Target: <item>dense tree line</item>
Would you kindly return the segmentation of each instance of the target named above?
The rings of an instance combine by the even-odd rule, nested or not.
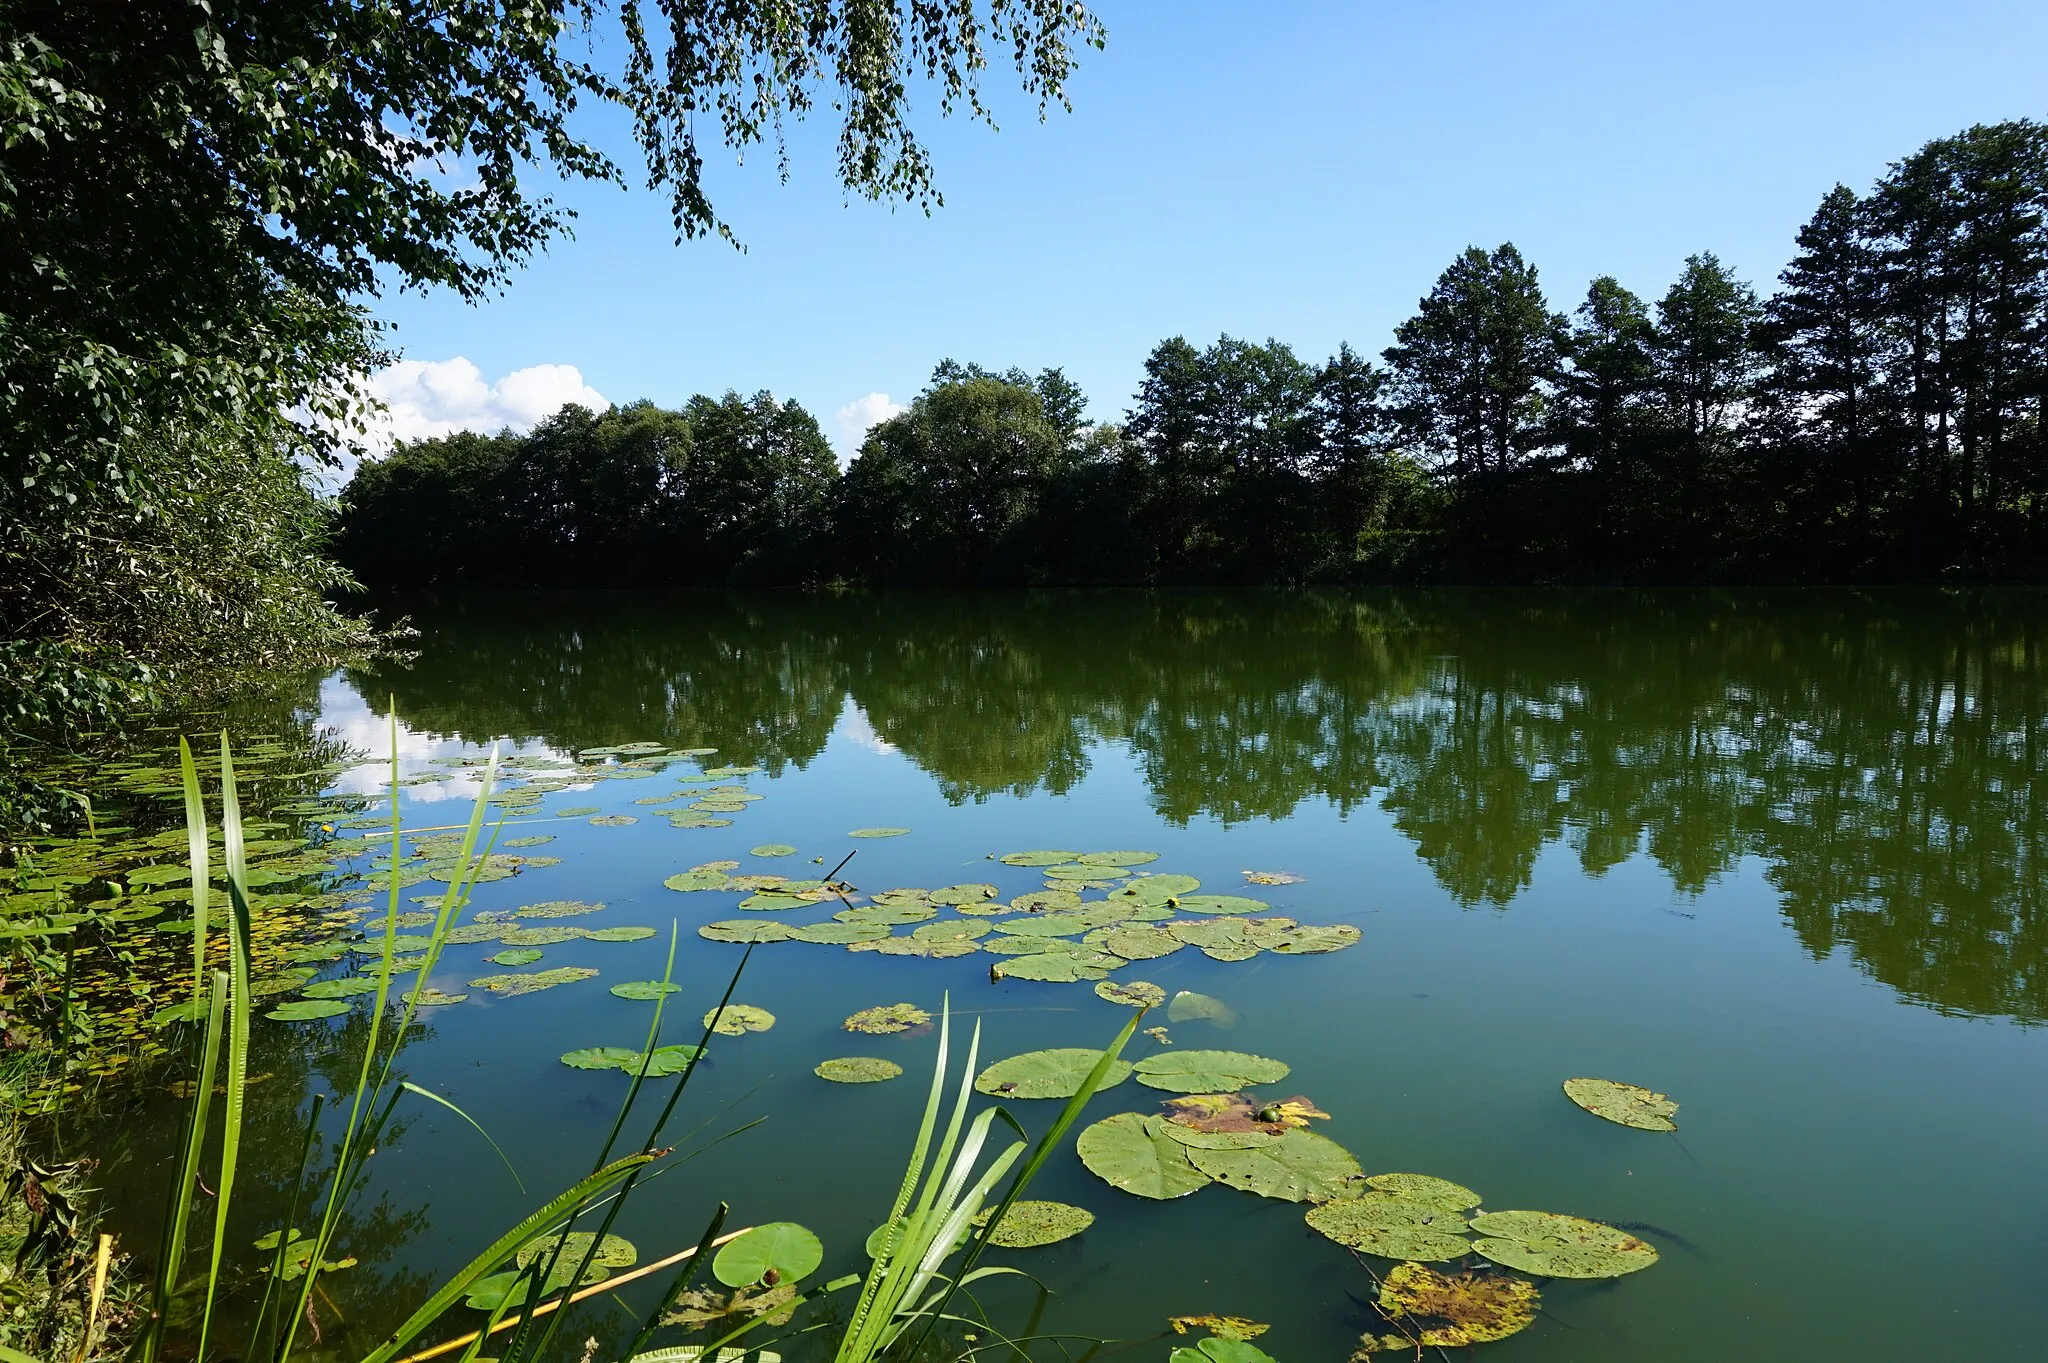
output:
[[[788,579],[913,583],[1292,582],[1400,580],[1693,582],[2036,579],[2048,532],[2048,126],[2017,120],[1934,141],[1896,165],[1865,195],[1837,186],[1798,235],[1798,251],[1768,298],[1703,251],[1653,303],[1602,276],[1568,315],[1551,307],[1532,264],[1511,244],[1459,255],[1375,362],[1347,346],[1319,363],[1276,341],[1161,342],[1122,421],[1084,425],[1082,396],[1060,371],[999,373],[947,360],[907,411],[875,427],[845,473],[821,488],[822,462],[789,466],[787,485],[688,488],[640,503],[698,544],[697,523],[746,520],[757,539],[803,546],[772,563]],[[527,579],[650,581],[644,513],[560,537]],[[447,496],[463,498],[454,451],[472,436],[408,446],[348,491],[350,521],[388,516],[405,467],[426,496],[428,466],[447,468]],[[436,557],[390,582],[500,578],[488,531],[472,541],[441,533]],[[758,554],[663,553],[652,581],[763,580]],[[604,420],[575,416],[526,437],[534,449],[562,439],[562,422],[593,434],[578,463],[605,463]],[[686,503],[720,495],[753,499],[719,507]],[[768,503],[794,508],[782,524],[761,514]],[[555,497],[559,485],[542,479],[525,495]]]

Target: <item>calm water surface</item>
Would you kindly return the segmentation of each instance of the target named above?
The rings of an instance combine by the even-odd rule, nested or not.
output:
[[[1119,973],[1222,997],[1242,1014],[1234,1029],[1176,1025],[1174,1041],[1279,1057],[1368,1171],[1424,1171],[1471,1185],[1491,1208],[1538,1208],[1645,1226],[1662,1263],[1614,1283],[1550,1283],[1538,1325],[1483,1352],[1498,1361],[2039,1359],[2048,1333],[2048,1030],[2047,599],[1926,595],[1449,595],[518,597],[417,605],[418,661],[333,676],[319,687],[320,720],[381,752],[383,705],[395,699],[407,769],[465,751],[562,752],[635,740],[716,747],[764,798],[725,829],[677,830],[633,800],[674,787],[670,776],[548,795],[543,812],[589,803],[644,816],[631,828],[548,818],[563,865],[479,887],[479,910],[568,896],[606,901],[605,921],[659,926],[660,940],[550,947],[544,963],[597,965],[598,982],[430,1011],[409,1070],[493,1131],[531,1190],[523,1197],[468,1127],[425,1111],[377,1159],[378,1179],[346,1246],[364,1263],[330,1282],[339,1337],[371,1336],[431,1280],[589,1166],[626,1081],[557,1063],[571,1046],[639,1044],[650,1008],[609,996],[605,983],[660,976],[669,923],[681,923],[682,1022],[708,1008],[741,949],[696,938],[699,923],[734,916],[731,896],[668,892],[663,876],[770,841],[796,844],[801,857],[747,868],[811,875],[858,847],[844,875],[867,890],[991,879],[1009,896],[1042,883],[988,855],[1033,847],[1150,849],[1212,890],[1241,891],[1245,869],[1300,872],[1302,884],[1253,892],[1302,921],[1357,924],[1363,942],[1338,954],[1219,963],[1188,950]],[[825,1238],[828,1275],[860,1268],[860,1241],[888,1206],[922,1101],[932,1037],[850,1038],[838,1023],[857,1008],[907,999],[980,1019],[986,1057],[1107,1040],[1127,1015],[1080,986],[989,980],[987,956],[931,962],[792,943],[759,948],[736,997],[776,1013],[774,1030],[723,1044],[684,1102],[694,1142],[767,1118],[650,1185],[620,1222],[647,1259],[691,1244],[718,1198],[741,1224],[793,1218]],[[1284,1363],[1345,1357],[1371,1319],[1365,1270],[1303,1225],[1300,1207],[1214,1187],[1170,1204],[1136,1200],[1095,1180],[1068,1150],[1032,1194],[1081,1203],[1100,1218],[1078,1242],[1010,1255],[1053,1290],[1042,1328],[1124,1339],[1154,1338],[1168,1315],[1216,1310],[1274,1323],[1260,1343]],[[251,1182],[283,1188],[306,1092],[341,1088],[351,1031],[267,1026],[259,1034],[269,1127]],[[1677,1139],[1606,1125],[1566,1101],[1559,1081],[1588,1073],[1648,1084],[1683,1101]],[[894,1057],[907,1080],[857,1088],[821,1083],[810,1067],[845,1053]],[[411,787],[409,825],[459,822],[470,786]],[[492,946],[452,948],[433,984],[458,992]],[[1097,1097],[1086,1119],[1151,1106],[1160,1095],[1131,1083]],[[984,1302],[1018,1326],[1033,1302],[1013,1286]],[[626,1329],[626,1313],[601,1301],[576,1335]],[[855,843],[849,829],[908,826],[910,837]],[[1057,1103],[1017,1103],[1042,1128]]]

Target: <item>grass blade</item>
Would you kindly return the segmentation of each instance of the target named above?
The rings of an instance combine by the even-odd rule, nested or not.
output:
[[[523,1196],[526,1191],[512,1163],[488,1132],[459,1106],[425,1088],[406,1081],[401,1081],[400,1088],[438,1104],[454,1113],[479,1133],[499,1156]]]
[[[231,912],[227,931],[230,958],[229,1009],[225,1079],[227,1088],[222,1147],[217,1178],[214,1237],[196,1355],[204,1359],[227,1240],[227,1232],[243,1131],[251,1015],[249,956],[251,925],[246,893],[247,873],[242,825],[229,740],[224,732],[221,739],[221,765],[224,856]]]

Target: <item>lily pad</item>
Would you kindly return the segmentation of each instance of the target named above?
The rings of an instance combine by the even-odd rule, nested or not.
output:
[[[406,991],[402,996],[403,1001],[421,1007],[444,1006],[463,1002],[469,997],[466,993],[450,994],[432,986],[421,990]]]
[[[890,1034],[903,1032],[931,1022],[931,1015],[926,1011],[906,1002],[861,1010],[845,1020],[842,1028],[852,1032],[868,1034]]]
[[[1191,894],[1199,890],[1201,882],[1196,877],[1180,874],[1154,874],[1140,877],[1129,881],[1115,889],[1113,897],[1138,899],[1162,904],[1177,896]]]
[[[477,922],[453,927],[444,936],[444,945],[468,945],[499,940],[509,929],[502,923]]]
[[[535,948],[508,948],[482,958],[488,963],[511,967],[516,967],[531,964],[543,958],[544,952]]]
[[[612,927],[581,931],[580,936],[585,940],[601,942],[625,942],[649,939],[657,935],[655,928],[642,925],[624,925]],[[503,940],[509,943],[514,939],[509,933]]]
[[[607,907],[603,902],[592,903],[570,900],[554,900],[520,907],[513,911],[513,917],[523,920],[546,919],[580,916],[600,911]]]
[[[699,926],[698,933],[701,937],[715,941],[736,943],[764,943],[789,940],[796,934],[788,925],[772,920],[726,920]]]
[[[1121,982],[1106,980],[1096,983],[1095,994],[1106,1001],[1131,1007],[1152,1007],[1164,1002],[1166,997],[1164,990],[1157,985],[1144,981],[1133,981]]]
[[[653,980],[624,982],[612,986],[609,992],[620,998],[641,1001],[653,1001],[667,994],[681,992],[681,986],[668,982]]]
[[[1134,1066],[1139,1083],[1173,1092],[1194,1093],[1234,1090],[1252,1085],[1277,1082],[1291,1071],[1285,1062],[1243,1053],[1212,1050],[1175,1050],[1144,1058]]]
[[[1013,918],[995,925],[995,931],[1006,935],[1043,937],[1067,937],[1087,931],[1095,925],[1092,919],[1081,913],[1058,913],[1039,916]]]
[[[1367,1177],[1365,1181],[1370,1187],[1411,1201],[1429,1204],[1455,1213],[1478,1207],[1482,1200],[1479,1194],[1466,1187],[1436,1177],[1410,1173],[1386,1173]]]
[[[1058,1202],[1038,1200],[1019,1200],[1010,1206],[988,1237],[988,1243],[1001,1248],[1033,1248],[1060,1242],[1082,1233],[1095,1222],[1094,1214],[1083,1208]],[[974,1218],[972,1223],[978,1227],[986,1225],[995,1208],[989,1206]]]
[[[1475,1246],[1478,1252],[1494,1262],[1539,1276],[1580,1279],[1616,1277],[1650,1267],[1658,1261],[1658,1251],[1647,1242],[1616,1228],[1566,1215],[1532,1211],[1506,1211],[1481,1214],[1470,1225],[1482,1237]]]
[[[607,1234],[597,1244],[595,1254],[590,1253],[596,1237],[593,1232],[570,1232],[565,1235],[553,1234],[546,1235],[520,1248],[514,1257],[517,1267],[527,1268],[537,1259],[544,1259],[554,1255],[556,1242],[562,1246],[556,1259],[558,1270],[566,1263],[570,1272],[587,1254],[591,1254],[590,1275],[586,1273],[586,1282],[599,1281],[613,1269],[629,1267],[637,1261],[637,1251],[634,1245],[622,1236]]]
[[[265,1014],[270,1019],[284,1021],[303,1021],[323,1019],[348,1012],[350,1005],[343,1000],[314,998],[282,1004]]]
[[[1239,1150],[1277,1143],[1281,1139],[1279,1135],[1255,1128],[1248,1130],[1211,1131],[1199,1129],[1170,1118],[1161,1124],[1159,1131],[1170,1139],[1187,1147],[1214,1150]]]
[[[668,877],[663,881],[664,887],[681,892],[715,890],[727,888],[730,878],[720,870],[693,870]]]
[[[1082,902],[1079,892],[1071,889],[1052,889],[1048,888],[1029,892],[1015,897],[1009,901],[1009,907],[1014,910],[1029,913],[1063,912],[1078,909]],[[991,913],[1000,911],[990,906],[976,906],[973,911]]]
[[[1276,1141],[1244,1149],[1210,1149],[1188,1146],[1189,1162],[1218,1182],[1266,1197],[1292,1201],[1325,1201],[1345,1195],[1362,1172],[1356,1159],[1338,1143],[1306,1130],[1290,1129]]]
[[[1078,854],[1066,851],[1046,850],[1034,850],[1001,854],[997,859],[1004,864],[1017,867],[1042,867],[1069,863],[1078,859]]]
[[[1449,1262],[1472,1252],[1473,1244],[1462,1236],[1466,1221],[1454,1211],[1384,1193],[1372,1193],[1360,1198],[1332,1201],[1311,1209],[1306,1215],[1307,1225],[1337,1243],[1381,1257],[1428,1262]]]
[[[748,1229],[722,1247],[712,1261],[712,1271],[721,1283],[736,1289],[760,1283],[772,1273],[776,1282],[795,1282],[815,1271],[822,1261],[823,1248],[815,1234],[794,1222],[771,1222]]]
[[[741,1004],[728,1004],[722,1010],[715,1009],[705,1015],[702,1021],[705,1026],[721,1035],[740,1036],[752,1032],[763,1032],[773,1027],[775,1018],[773,1014],[756,1006]]]
[[[996,978],[1017,978],[1044,982],[1069,983],[1085,980],[1100,980],[1106,978],[1108,970],[1121,963],[1118,959],[1099,953],[1046,952],[1014,956],[998,961],[990,972]]]
[[[1256,913],[1268,910],[1271,906],[1263,901],[1242,896],[1197,894],[1177,896],[1174,905],[1183,911],[1213,915],[1235,915]]]
[[[1181,939],[1168,932],[1148,924],[1129,923],[1117,925],[1106,932],[1100,939],[1101,948],[1128,960],[1146,960],[1164,957],[1182,949],[1185,944]]]
[[[979,904],[997,897],[998,891],[994,885],[985,883],[968,883],[944,887],[931,892],[928,898],[934,904],[953,906]]]
[[[503,932],[497,939],[509,947],[544,947],[590,936],[587,930],[571,927],[549,926],[520,928]]]
[[[307,985],[301,992],[305,997],[316,999],[338,999],[376,992],[379,983],[373,978],[349,977],[315,982]]]
[[[537,834],[506,839],[501,845],[512,848],[520,848],[543,845],[555,840],[557,835],[547,834]]]
[[[907,835],[911,830],[907,828],[881,827],[872,827],[853,830],[848,833],[848,837],[860,839],[872,839],[889,838]]]
[[[635,816],[620,814],[611,814],[592,817],[587,820],[592,826],[609,827],[629,826],[635,824],[640,820]]]
[[[571,1067],[586,1070],[623,1069],[637,1066],[640,1053],[629,1048],[611,1047],[586,1047],[563,1054],[560,1058],[562,1063]]]
[[[1217,1335],[1201,1340],[1195,1348],[1177,1348],[1169,1355],[1169,1363],[1277,1363],[1272,1357],[1248,1342],[1225,1335]]]
[[[733,825],[731,819],[710,814],[678,811],[667,815],[670,826],[681,829],[725,828]]]
[[[1082,862],[1122,868],[1148,864],[1159,859],[1159,853],[1146,851],[1104,851],[1083,853],[1075,860]]]
[[[798,849],[794,845],[770,843],[750,848],[750,855],[765,858],[777,858],[795,855]]]
[[[1276,921],[1249,921],[1245,924],[1248,944],[1281,954],[1319,954],[1344,949],[1356,944],[1361,938],[1360,930],[1352,925],[1300,925],[1286,920]]]
[[[1672,1118],[1680,1105],[1665,1095],[1635,1085],[1609,1080],[1583,1077],[1565,1080],[1562,1087],[1567,1096],[1580,1107],[1611,1122],[1637,1129],[1660,1132],[1676,1131],[1677,1127]]]
[[[597,814],[601,812],[602,806],[577,805],[562,808],[556,811],[559,816],[566,817],[578,817]]]
[[[1500,1274],[1442,1274],[1416,1263],[1402,1263],[1390,1270],[1381,1286],[1377,1304],[1388,1319],[1411,1319],[1422,1325],[1418,1342],[1429,1348],[1458,1348],[1505,1339],[1533,1323],[1541,1300],[1534,1284]]]
[[[1167,1015],[1170,1022],[1179,1023],[1200,1020],[1225,1028],[1233,1027],[1239,1019],[1235,1010],[1221,1000],[1208,995],[1192,991],[1178,991],[1169,1002]]]
[[[819,1077],[836,1083],[855,1084],[882,1082],[898,1077],[904,1072],[902,1066],[888,1060],[868,1057],[843,1057],[822,1062],[813,1069]]]
[[[1057,1048],[1031,1052],[1005,1059],[986,1068],[975,1080],[975,1088],[982,1093],[1024,1099],[1073,1097],[1102,1056],[1101,1051],[1076,1048]],[[1121,1083],[1131,1074],[1131,1066],[1120,1059],[1112,1063],[1099,1089],[1108,1089]]]
[[[1085,1167],[1111,1185],[1132,1194],[1156,1200],[1168,1200],[1196,1192],[1212,1180],[1189,1161],[1186,1148],[1160,1132],[1161,1119],[1133,1113],[1120,1113],[1097,1122],[1083,1130],[1076,1142],[1076,1150]]]
[[[914,929],[911,935],[914,939],[925,941],[972,941],[986,936],[992,929],[987,923],[953,920],[927,923]]]
[[[789,930],[789,939],[825,945],[844,945],[889,936],[889,930],[886,926],[870,923],[833,921],[805,926]]]
[[[937,910],[927,904],[892,903],[863,905],[839,911],[832,916],[842,922],[857,922],[888,926],[905,924],[929,920],[937,916]]]
[[[738,907],[746,911],[783,911],[809,907],[818,901],[803,896],[770,892],[759,892],[740,900]]]
[[[672,1044],[657,1047],[648,1061],[646,1075],[650,1078],[665,1077],[682,1073],[692,1061],[704,1054],[703,1048],[690,1044]],[[636,1053],[632,1063],[627,1068],[629,1072],[639,1072],[640,1056]]]
[[[507,997],[522,995],[594,977],[599,973],[596,969],[580,967],[558,967],[545,971],[522,973],[502,973],[469,980],[470,987],[483,989]]]
[[[1107,884],[1128,876],[1130,872],[1119,867],[1093,863],[1076,862],[1044,868],[1043,873],[1049,881]]]

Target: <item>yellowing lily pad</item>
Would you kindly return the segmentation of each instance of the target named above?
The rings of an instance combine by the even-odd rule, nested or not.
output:
[[[854,1084],[881,1082],[898,1077],[904,1072],[901,1066],[888,1060],[868,1057],[844,1057],[821,1062],[813,1071],[820,1077],[835,1083]]]
[[[1058,1202],[1035,1200],[1020,1200],[1013,1203],[988,1237],[988,1243],[1001,1248],[1032,1248],[1057,1243],[1082,1233],[1095,1221],[1094,1215],[1086,1209]],[[972,1223],[978,1227],[986,1225],[995,1208],[989,1206],[974,1218]]]
[[[516,996],[579,981],[597,976],[599,972],[593,968],[573,967],[557,967],[549,970],[525,973],[507,973],[485,976],[469,981],[470,987],[484,989],[503,996]]]
[[[1164,1002],[1166,997],[1164,990],[1157,985],[1144,981],[1117,981],[1105,980],[1096,984],[1095,989],[1097,996],[1107,1001],[1131,1007],[1152,1007]]]
[[[1157,1200],[1179,1198],[1205,1187],[1212,1180],[1189,1161],[1186,1149],[1159,1131],[1161,1119],[1133,1113],[1122,1113],[1100,1120],[1082,1131],[1076,1142],[1076,1150],[1085,1167],[1112,1186],[1141,1197]]]
[[[761,1032],[771,1029],[776,1021],[773,1014],[756,1006],[741,1004],[728,1004],[721,1010],[716,1008],[704,1016],[703,1025],[722,1035],[739,1036],[751,1032]]]
[[[1429,1348],[1458,1348],[1505,1339],[1532,1324],[1541,1300],[1534,1284],[1500,1274],[1442,1274],[1414,1262],[1395,1266],[1384,1279],[1377,1299],[1381,1310],[1391,1320],[1410,1320],[1422,1326],[1418,1342]]]
[[[861,1010],[845,1020],[843,1027],[848,1031],[867,1034],[890,1034],[903,1032],[929,1023],[932,1016],[926,1011],[906,1002]]]
[[[1397,1172],[1369,1176],[1365,1181],[1369,1187],[1412,1201],[1440,1207],[1448,1211],[1459,1212],[1478,1207],[1482,1200],[1479,1194],[1461,1185],[1427,1175]]]
[[[1100,1051],[1076,1048],[1058,1048],[1031,1052],[1000,1061],[983,1070],[975,1081],[975,1088],[982,1093],[1025,1099],[1073,1097],[1103,1055]],[[1121,1059],[1112,1063],[1099,1088],[1107,1089],[1122,1083],[1129,1075],[1132,1067]]]
[[[1004,864],[1017,867],[1042,867],[1069,863],[1078,859],[1078,854],[1064,851],[1042,850],[1005,853],[997,859]]]
[[[1370,1193],[1360,1198],[1335,1200],[1310,1209],[1306,1218],[1308,1226],[1340,1244],[1382,1257],[1429,1262],[1449,1262],[1472,1252],[1473,1244],[1462,1236],[1466,1223],[1455,1211],[1382,1193]]]
[[[1562,1087],[1567,1096],[1580,1107],[1611,1122],[1637,1129],[1660,1132],[1671,1132],[1677,1129],[1673,1116],[1680,1105],[1665,1095],[1636,1085],[1603,1079],[1582,1077],[1565,1080]]]

